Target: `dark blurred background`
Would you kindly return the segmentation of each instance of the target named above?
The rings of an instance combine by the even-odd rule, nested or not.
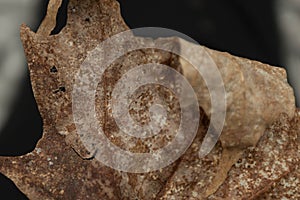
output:
[[[169,0],[153,0],[149,1],[133,0],[119,0],[123,17],[130,28],[145,27],[162,27],[176,30],[190,36],[201,44],[216,50],[226,51],[232,54],[256,60],[277,66],[287,66],[289,77],[289,82],[293,84],[299,100],[300,85],[299,81],[300,71],[300,39],[298,30],[300,26],[300,2],[296,0],[254,0],[250,1],[230,0],[184,0],[179,1]],[[31,29],[36,30],[44,16],[48,1],[30,0],[0,0],[0,111],[0,155],[5,156],[23,155],[33,150],[37,142],[42,135],[42,122],[33,97],[27,68],[19,38],[18,27],[23,22],[30,25]],[[0,199],[27,199],[8,179],[0,175]],[[64,1],[64,5],[57,19],[59,24],[54,33],[58,32],[64,26],[66,19],[66,6],[68,1]],[[11,32],[6,31],[5,26],[10,27]],[[15,61],[19,59],[19,62],[10,62],[10,60]]]

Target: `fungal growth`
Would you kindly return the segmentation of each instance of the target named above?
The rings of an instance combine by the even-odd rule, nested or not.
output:
[[[128,111],[130,117],[140,125],[151,124],[153,111],[160,111],[157,106],[153,107],[157,102],[165,108],[166,120],[162,120],[164,125],[158,134],[145,139],[124,134],[123,129],[118,127],[112,111],[114,102],[114,89],[122,77],[136,66],[151,64],[164,65],[182,74],[194,90],[198,101],[199,113],[198,130],[186,151],[175,161],[166,167],[145,173],[132,173],[114,169],[96,160],[97,156],[111,158],[108,154],[99,154],[99,150],[90,151],[83,142],[79,133],[80,121],[74,121],[74,105],[72,92],[82,65],[92,51],[103,41],[129,29],[121,17],[119,5],[115,0],[69,0],[67,25],[57,35],[50,35],[56,24],[56,15],[62,0],[50,0],[47,14],[38,31],[34,33],[24,24],[21,28],[21,37],[28,63],[35,98],[43,120],[43,136],[32,153],[17,157],[0,157],[0,172],[15,182],[18,188],[31,199],[139,199],[143,200],[192,199],[261,199],[300,198],[300,187],[296,183],[300,182],[299,159],[300,110],[295,108],[295,101],[292,88],[287,83],[286,74],[283,69],[216,51],[203,47],[201,52],[191,50],[196,49],[196,45],[178,38],[146,39],[150,43],[160,42],[162,46],[171,46],[177,50],[190,49],[189,55],[198,59],[202,67],[209,69],[211,62],[216,65],[224,84],[214,86],[225,88],[226,112],[223,129],[220,138],[212,134],[206,135],[210,125],[218,129],[218,122],[211,119],[219,114],[212,105],[217,105],[220,98],[208,90],[207,79],[215,80],[213,75],[202,77],[194,68],[189,61],[173,53],[153,48],[135,50],[119,56],[103,73],[102,79],[97,83],[94,98],[95,119],[104,132],[106,140],[124,151],[143,154],[157,152],[174,140],[181,123],[181,110],[180,99],[172,89],[177,89],[178,81],[174,78],[170,88],[152,84],[146,84],[131,93]],[[107,51],[120,52],[122,49],[112,44]],[[85,131],[85,137],[92,137],[91,127]],[[215,139],[219,139],[217,143],[210,148]],[[83,118],[90,113],[83,111]],[[203,154],[203,146],[209,153]],[[283,188],[281,181],[287,184]]]

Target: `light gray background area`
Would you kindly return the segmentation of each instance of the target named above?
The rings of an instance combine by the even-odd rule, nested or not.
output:
[[[36,23],[36,9],[38,9],[38,4],[41,0],[0,0],[0,131],[8,117],[13,101],[20,89],[21,84],[26,72],[26,63],[20,38],[19,33],[19,28],[22,23],[26,23],[27,25],[32,26]]]
[[[298,107],[300,103],[300,0],[276,0],[276,8],[277,20],[280,32],[281,40],[282,41],[281,48],[281,54],[287,70],[290,83],[293,85],[296,96],[297,97]]]

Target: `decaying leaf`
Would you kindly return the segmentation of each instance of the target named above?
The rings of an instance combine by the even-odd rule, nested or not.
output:
[[[157,171],[139,174],[120,172],[103,165],[93,157],[94,153],[86,150],[78,137],[73,119],[71,94],[75,77],[87,54],[103,40],[128,29],[120,14],[118,3],[114,0],[70,0],[68,8],[68,21],[66,26],[58,35],[49,35],[55,26],[56,14],[62,0],[51,0],[48,7],[48,13],[37,33],[32,32],[25,24],[21,28],[21,36],[28,62],[34,95],[43,119],[43,136],[32,153],[18,157],[0,157],[0,172],[12,179],[19,189],[31,199],[203,199],[264,199],[296,198],[300,195],[299,184],[299,158],[300,110],[295,111],[293,93],[286,81],[286,75],[283,69],[276,68],[257,62],[206,49],[217,65],[223,77],[227,94],[227,112],[225,124],[220,140],[210,154],[203,158],[197,156],[208,126],[208,119],[214,111],[210,107],[210,97],[203,81],[193,70],[187,62],[168,52],[152,49],[134,51],[118,59],[105,73],[104,77],[97,87],[96,106],[99,122],[104,128],[105,133],[112,143],[132,152],[147,152],[165,145],[173,136],[173,132],[178,128],[180,107],[177,102],[164,96],[173,96],[171,92],[159,87],[145,87],[143,92],[134,94],[136,101],[131,106],[132,115],[143,123],[147,123],[149,116],[146,111],[141,117],[138,113],[156,98],[165,100],[170,108],[168,112],[169,122],[161,132],[169,137],[160,136],[144,141],[123,135],[115,123],[109,107],[113,88],[120,77],[134,66],[149,63],[157,63],[166,64],[184,74],[198,93],[199,104],[206,114],[202,113],[198,133],[191,146],[181,158],[169,166]],[[185,45],[194,45],[174,39],[165,39],[164,42],[174,44],[174,48],[181,48]]]
[[[216,177],[208,191],[208,195],[214,192],[225,179],[230,168],[240,157],[246,148],[255,146],[263,134],[265,130],[270,124],[276,120],[281,113],[286,113],[291,119],[294,116],[295,102],[293,91],[291,87],[287,84],[286,75],[284,69],[273,67],[257,62],[237,57],[233,57],[227,53],[223,53],[207,49],[207,50],[217,65],[223,79],[226,92],[226,118],[224,127],[220,139],[223,148],[222,161],[219,165],[220,172]],[[183,72],[192,84],[196,91],[200,91],[197,95],[201,106],[209,116],[214,112],[210,107],[210,95],[205,85],[203,78],[186,62],[182,59],[183,67]]]

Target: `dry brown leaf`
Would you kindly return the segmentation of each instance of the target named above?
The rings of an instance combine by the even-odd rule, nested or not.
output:
[[[120,15],[119,6],[115,0],[70,0],[68,11],[68,21],[66,26],[58,35],[49,35],[55,26],[56,13],[62,1],[51,0],[49,6],[47,15],[38,32],[34,33],[24,24],[21,28],[21,36],[27,58],[34,93],[44,124],[43,136],[32,153],[18,157],[0,157],[0,171],[15,182],[18,188],[31,199],[204,199],[208,194],[210,199],[224,199],[297,198],[300,192],[297,183],[299,172],[299,111],[295,113],[293,92],[286,82],[286,75],[284,70],[256,62],[207,49],[223,75],[226,89],[228,93],[226,124],[220,141],[209,155],[202,159],[198,157],[199,148],[208,127],[208,119],[203,114],[197,135],[189,149],[181,158],[171,165],[158,171],[141,174],[120,172],[105,166],[93,158],[94,153],[86,150],[79,139],[73,122],[71,94],[75,75],[88,53],[102,41],[118,33],[128,29]],[[209,96],[200,77],[194,75],[187,63],[171,53],[149,49],[135,51],[117,60],[105,73],[105,77],[96,89],[99,95],[96,99],[98,118],[111,142],[125,149],[138,152],[152,151],[149,145],[153,140],[140,141],[130,137],[124,137],[114,122],[112,114],[106,108],[110,107],[111,92],[118,79],[133,66],[146,63],[158,63],[167,64],[177,70],[182,71],[196,89],[200,87],[202,92],[198,93],[199,103],[207,115],[211,115]],[[146,87],[143,95],[136,94],[137,105],[147,106],[148,101],[153,101],[152,97],[163,98],[164,94],[173,95],[159,87],[152,88]],[[169,124],[163,131],[171,136],[178,125],[178,117],[175,113],[180,109],[177,101],[169,101],[171,115]],[[167,39],[161,41],[174,45],[183,46],[175,39]],[[156,138],[159,147],[165,144],[164,138]],[[133,116],[139,112],[139,106],[133,105]],[[99,98],[100,94],[105,94],[104,98]],[[276,119],[277,121],[265,131]],[[128,144],[135,144],[128,148]],[[141,120],[148,121],[146,117]]]

